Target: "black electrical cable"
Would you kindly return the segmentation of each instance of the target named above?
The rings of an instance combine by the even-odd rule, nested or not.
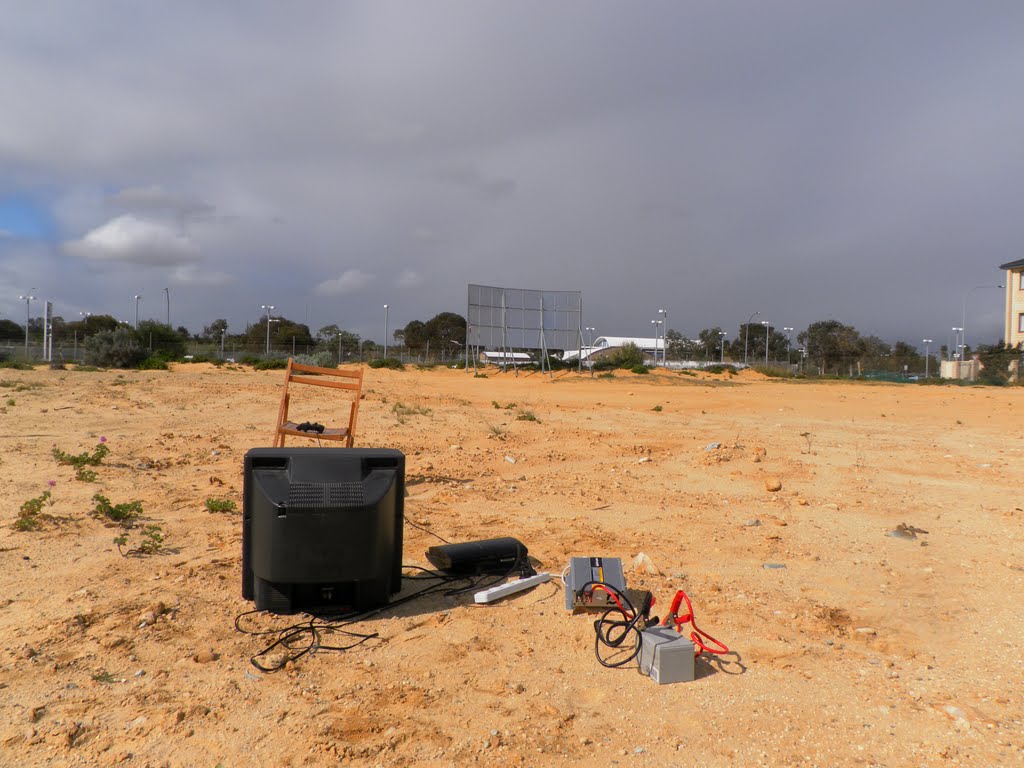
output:
[[[648,616],[651,606],[647,600],[639,611],[633,605],[628,596],[620,590],[606,583],[591,581],[581,586],[576,593],[585,598],[589,588],[591,595],[594,587],[606,590],[617,600],[616,604],[608,609],[594,622],[595,636],[595,654],[602,667],[617,668],[627,665],[639,656],[642,639],[641,633],[648,625]],[[626,640],[633,636],[633,646],[625,658],[614,658],[627,652]],[[612,654],[602,655],[602,647],[612,649]],[[614,620],[610,617],[617,614],[622,616],[622,620]]]
[[[404,518],[405,523],[437,539],[446,544],[451,544],[451,542],[426,528],[411,521],[407,515]]]
[[[483,577],[454,576],[436,572],[414,565],[403,565],[404,568],[424,571],[424,576],[403,576],[404,580],[432,580],[436,582],[374,609],[360,612],[350,611],[326,618],[322,615],[309,615],[309,619],[285,627],[265,630],[252,630],[242,626],[243,617],[263,611],[251,610],[235,616],[235,627],[240,633],[255,636],[277,635],[276,639],[262,650],[250,657],[250,663],[262,672],[276,672],[285,667],[289,661],[294,661],[306,655],[320,651],[346,651],[378,638],[380,633],[357,633],[345,628],[383,612],[400,606],[415,599],[434,594],[449,596],[480,588]],[[331,645],[324,643],[324,637],[338,633],[357,639],[347,645]],[[265,657],[280,647],[288,651],[283,658],[269,666],[261,662]],[[469,582],[468,586],[458,589],[444,589],[459,582]],[[518,559],[509,573],[520,565]]]

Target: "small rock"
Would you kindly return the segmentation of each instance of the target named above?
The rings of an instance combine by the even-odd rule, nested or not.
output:
[[[449,450],[454,451],[460,451],[462,450],[462,446],[457,444],[455,444],[449,446]]]
[[[764,563],[762,567],[765,569],[785,569],[786,565],[782,563]]]
[[[155,624],[157,620],[157,616],[155,612],[151,610],[146,610],[140,616],[140,626],[151,626]]]
[[[645,748],[642,746],[637,746],[634,750],[635,755],[636,754],[641,754],[645,752]]]
[[[858,634],[868,636],[872,636],[877,635],[877,630],[871,627],[865,626],[864,627],[860,627],[853,630]]]
[[[193,660],[198,663],[204,664],[205,663],[209,663],[218,659],[220,657],[211,649],[203,649],[193,656]]]
[[[766,457],[767,453],[764,447],[759,446],[754,448],[754,455],[762,458]]]
[[[35,706],[31,708],[29,717],[30,721],[34,723],[39,721],[42,718],[46,711],[46,705],[41,705]]]
[[[213,456],[217,456],[221,454],[221,452],[220,451],[215,449],[216,450],[212,450],[210,455]]]
[[[641,464],[650,462],[651,458],[646,456],[639,459],[637,463]]]
[[[22,650],[20,654],[21,658],[26,659],[31,659],[38,655],[38,651],[34,648],[30,646],[25,646]]]
[[[660,575],[663,573],[645,553],[641,552],[631,561],[630,570],[636,573],[644,573],[654,575]]]
[[[713,442],[705,445],[705,451],[711,451],[716,450],[721,447],[719,442]]]
[[[777,478],[768,478],[765,482],[765,489],[770,492],[776,492],[782,490],[782,482]]]
[[[797,498],[797,504],[800,506],[808,506],[808,500],[802,497],[798,497],[800,498]]]
[[[510,463],[511,464],[516,464],[516,460],[514,457],[510,456],[505,456],[504,458],[506,462]]]
[[[749,519],[743,523],[743,527],[756,527],[761,525],[760,520],[756,519]]]
[[[528,480],[527,479],[526,475],[521,475],[516,478],[516,480],[520,482]]]

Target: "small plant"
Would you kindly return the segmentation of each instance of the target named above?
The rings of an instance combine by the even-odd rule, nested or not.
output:
[[[504,437],[505,431],[500,425],[487,423],[487,426],[491,435],[495,437],[502,438]]]
[[[502,407],[501,406],[497,401],[493,400],[492,401],[492,407],[495,409],[499,409]]]
[[[806,450],[802,451],[802,453],[809,454],[811,453],[812,437],[811,433],[808,431],[803,432],[799,435],[804,438],[806,442]]]
[[[112,505],[109,499],[100,493],[95,493],[93,499],[96,503],[94,510],[94,514],[120,524],[125,527],[130,527],[143,511],[142,503],[138,500],[126,503]]]
[[[105,670],[91,676],[93,680],[102,684],[112,684],[118,681],[112,674]]]
[[[99,443],[92,452],[86,451],[79,454],[69,454],[61,450],[54,445],[52,449],[52,455],[58,463],[72,466],[79,470],[88,466],[96,466],[100,465],[103,459],[109,454],[110,450],[106,444],[107,440],[106,436],[101,436]],[[93,474],[93,481],[95,478],[95,474]]]
[[[76,479],[82,482],[95,482],[97,478],[97,473],[93,470],[83,467],[76,468]]]
[[[629,369],[632,373],[642,375],[648,374],[650,369],[646,365],[640,364],[642,365],[636,365]]]
[[[150,524],[142,527],[139,533],[140,541],[136,547],[128,548],[129,535],[126,531],[112,540],[117,547],[120,554],[124,557],[135,555],[142,556],[156,554],[162,550],[164,539],[160,525]]]
[[[474,373],[474,378],[481,378],[485,379],[488,378],[488,375],[484,373]]]
[[[405,366],[398,358],[380,358],[369,361],[369,367],[376,369],[385,368],[395,370],[404,370]]]
[[[604,379],[612,379],[616,378],[615,373],[609,371],[598,374],[597,378]]]
[[[522,421],[539,422],[539,420],[536,416],[534,412],[530,410],[523,410],[517,415],[516,420]]]
[[[19,515],[13,526],[16,530],[23,531],[40,530],[46,516],[42,515],[43,505],[52,505],[51,490],[48,488],[39,496],[27,500],[21,505]]]
[[[206,509],[212,513],[224,513],[236,511],[237,508],[235,502],[229,499],[216,499],[211,497],[206,499],[204,504]]]
[[[392,406],[392,412],[395,416],[398,422],[404,424],[406,416],[413,415],[430,415],[432,410],[424,407],[406,406],[400,401],[396,401]]]
[[[663,408],[660,404],[659,405],[655,405],[652,409],[652,411],[657,412],[662,412]]]

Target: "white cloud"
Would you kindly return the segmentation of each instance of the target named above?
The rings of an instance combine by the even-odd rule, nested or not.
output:
[[[375,279],[374,275],[364,273],[357,269],[349,269],[342,273],[338,278],[326,280],[318,284],[314,289],[314,293],[323,296],[339,296],[354,293],[364,289]]]
[[[127,214],[118,217],[88,232],[83,238],[65,243],[64,250],[71,255],[95,261],[116,262],[152,266],[175,266],[194,262],[199,259],[199,248],[190,238],[177,232],[168,225]]]
[[[399,275],[396,282],[397,286],[403,288],[409,288],[419,286],[422,282],[422,278],[418,273],[412,270],[404,270]]]

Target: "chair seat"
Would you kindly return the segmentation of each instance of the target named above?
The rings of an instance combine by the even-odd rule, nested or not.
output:
[[[281,426],[281,430],[291,434],[313,438],[336,439],[347,437],[350,431],[346,428],[325,428],[322,433],[312,430],[298,430],[299,424],[291,421],[287,421]]]

